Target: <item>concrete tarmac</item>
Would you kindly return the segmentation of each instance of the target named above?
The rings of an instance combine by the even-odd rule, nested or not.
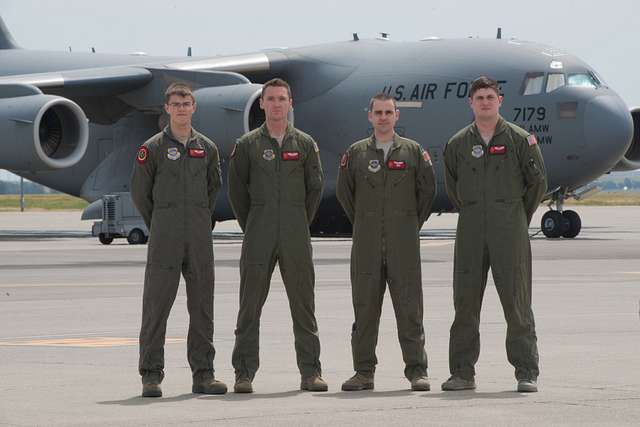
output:
[[[316,308],[322,348],[323,375],[330,387],[327,393],[300,392],[290,316],[282,280],[276,269],[261,323],[261,366],[254,382],[254,395],[203,396],[191,394],[191,376],[186,357],[187,312],[184,285],[180,289],[168,324],[163,399],[140,398],[141,385],[137,370],[142,288],[147,246],[131,246],[121,239],[106,247],[88,235],[91,223],[79,221],[80,212],[46,213],[0,213],[0,426],[63,425],[325,425],[577,425],[638,425],[640,418],[640,207],[579,207],[584,227],[579,237],[572,240],[533,237],[534,303],[541,363],[540,392],[533,394],[516,393],[512,367],[507,362],[504,345],[506,325],[491,278],[484,300],[481,329],[482,350],[477,367],[477,391],[442,392],[439,385],[448,378],[448,337],[453,314],[452,293],[453,240],[457,215],[433,216],[422,231],[422,269],[431,392],[412,392],[405,378],[391,302],[387,292],[381,321],[375,391],[341,393],[340,383],[352,375],[350,333],[353,316],[349,278],[350,239],[330,238],[313,240],[316,274]],[[216,376],[233,388],[231,360],[238,303],[240,235],[235,222],[221,223],[214,234],[216,268],[215,315]],[[532,223],[538,225],[544,209],[540,208]]]

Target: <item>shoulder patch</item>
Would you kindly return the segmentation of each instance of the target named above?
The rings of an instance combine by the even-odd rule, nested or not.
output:
[[[345,168],[347,166],[349,158],[349,156],[347,152],[345,152],[342,156],[340,162],[340,166],[341,168]]]
[[[142,165],[143,164],[145,163],[148,157],[148,148],[144,146],[142,146],[138,151],[136,159],[138,163]]]
[[[537,139],[535,135],[534,134],[530,134],[527,138],[528,146],[537,145]]]

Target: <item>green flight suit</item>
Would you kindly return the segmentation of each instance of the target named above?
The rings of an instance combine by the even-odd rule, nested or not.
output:
[[[459,210],[455,247],[453,290],[455,318],[450,330],[450,342],[449,353],[451,374],[467,379],[475,375],[474,366],[478,359],[480,350],[479,327],[482,300],[490,266],[507,323],[506,349],[509,362],[514,366],[516,379],[536,379],[539,375],[537,341],[534,318],[531,306],[531,251],[528,233],[528,225],[546,190],[546,177],[543,159],[535,137],[522,129],[500,118],[493,137],[486,145],[474,124],[467,126],[452,137],[445,149],[445,174],[447,191],[450,199]]]
[[[246,134],[237,141],[231,156],[228,174],[229,200],[235,215],[244,233],[240,264],[240,300],[232,361],[237,378],[253,379],[259,366],[259,326],[262,309],[267,297],[274,266],[278,262],[288,298],[292,317],[298,368],[303,378],[321,374],[320,349],[317,324],[315,316],[314,287],[315,280],[309,226],[315,216],[321,197],[323,185],[323,174],[317,145],[311,137],[289,125],[281,146],[270,136],[265,123],[261,127]]]
[[[423,302],[419,231],[429,216],[436,190],[434,171],[428,154],[414,141],[394,135],[394,139],[385,162],[383,149],[376,149],[375,136],[354,143],[342,157],[337,184],[337,197],[353,226],[353,240],[351,256],[351,273],[352,295],[355,319],[352,329],[352,349],[354,369],[359,372],[374,373],[377,362],[375,351],[384,292],[388,282],[396,318],[399,339],[405,364],[405,376],[409,379],[427,375],[427,360],[423,322]]]
[[[215,354],[213,343],[213,314],[214,280],[213,249],[211,234],[216,195],[221,185],[221,179],[218,150],[214,143],[194,129],[185,146],[172,136],[170,128],[166,127],[163,131],[146,141],[138,152],[131,183],[131,195],[150,232],[144,285],[142,323],[140,334],[140,348],[139,371],[144,380],[151,377],[162,381],[164,365],[164,347],[167,319],[176,296],[181,271],[186,283],[187,303],[190,320],[187,343],[189,362],[194,378],[205,378],[213,375],[213,361]]]

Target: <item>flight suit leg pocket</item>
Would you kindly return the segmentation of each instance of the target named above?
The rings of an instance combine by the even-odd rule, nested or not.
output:
[[[352,288],[352,298],[354,307],[366,308],[372,305],[372,301],[374,285],[374,278],[372,273],[363,273],[361,272],[356,274],[356,279]]]
[[[422,307],[423,303],[423,295],[422,288],[421,275],[420,270],[413,268],[415,269],[409,269],[406,274],[407,274],[406,280],[403,286],[405,290],[404,295],[404,302],[407,306],[412,307],[417,306]]]
[[[470,286],[471,271],[468,269],[460,267],[462,268],[454,269],[453,292],[454,304],[457,305],[464,300]]]

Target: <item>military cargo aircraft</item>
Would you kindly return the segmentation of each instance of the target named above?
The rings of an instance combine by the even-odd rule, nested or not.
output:
[[[607,171],[640,169],[640,108],[631,110],[590,66],[569,53],[538,43],[517,40],[468,38],[462,39],[431,38],[409,42],[395,42],[386,33],[375,39],[361,39],[355,34],[347,41],[290,49],[274,49],[230,56],[198,57],[157,57],[26,50],[19,48],[0,18],[0,167],[47,186],[92,202],[82,218],[99,217],[101,195],[129,190],[130,175],[138,146],[167,123],[162,109],[164,88],[173,81],[183,81],[193,85],[198,105],[193,125],[219,145],[224,176],[226,164],[236,138],[263,123],[264,117],[258,103],[262,83],[278,75],[291,83],[294,101],[293,119],[297,128],[313,135],[318,142],[327,179],[323,201],[311,230],[316,234],[350,233],[350,225],[335,197],[335,185],[340,155],[352,142],[371,134],[365,111],[371,95],[385,91],[396,99],[401,112],[396,132],[417,140],[429,151],[437,173],[438,193],[433,212],[453,212],[443,185],[443,149],[453,133],[473,120],[467,100],[471,80],[483,74],[499,80],[504,99],[501,114],[537,136],[547,166],[549,211],[543,217],[541,227],[547,237],[576,237],[582,225],[578,213],[562,209],[565,199],[582,195],[587,184]],[[234,218],[224,191],[219,198],[214,220],[221,221]]]

